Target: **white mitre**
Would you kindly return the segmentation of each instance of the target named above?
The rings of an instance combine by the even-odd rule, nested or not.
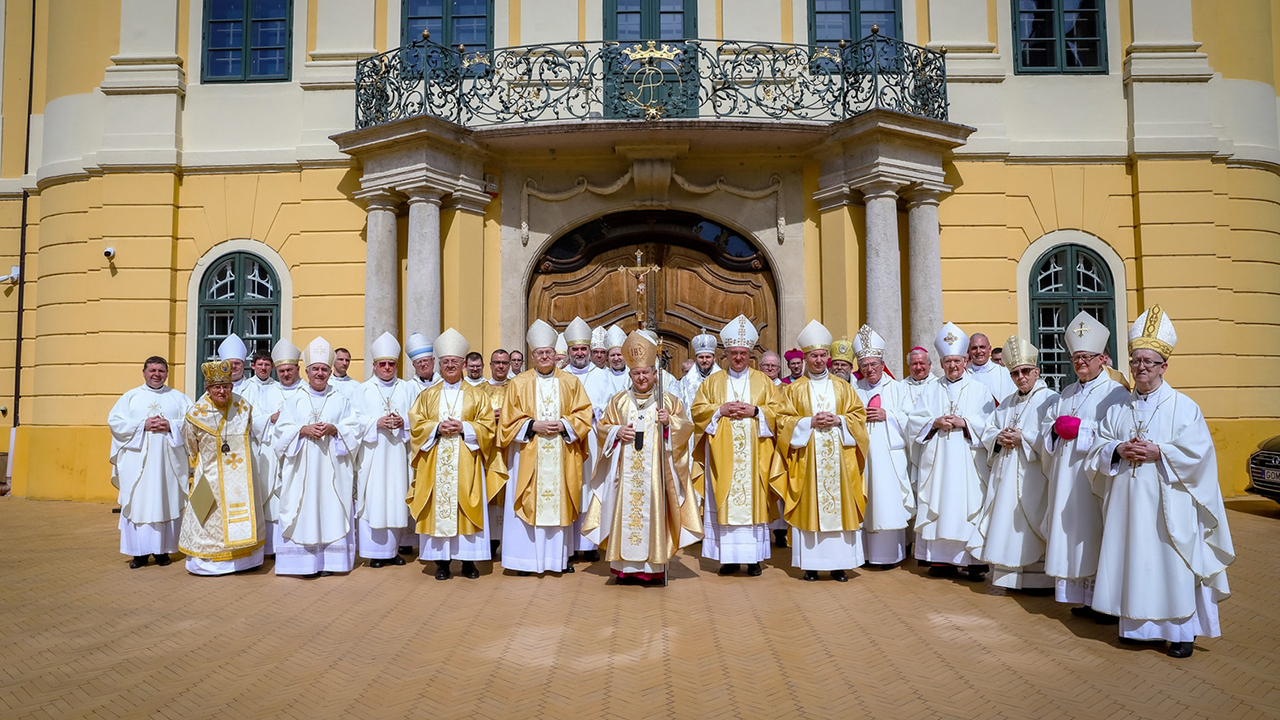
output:
[[[554,346],[555,353],[558,355],[567,355],[568,351],[568,345],[563,333],[557,333],[557,334]]]
[[[238,359],[242,361],[246,360],[248,355],[248,351],[244,342],[236,334],[231,334],[224,339],[218,347],[218,359],[223,360],[227,360]]]
[[[717,346],[717,337],[708,333],[704,329],[701,333],[693,337],[691,341],[691,347],[694,355],[705,353],[709,353],[714,354]]]
[[[301,358],[301,349],[297,348],[292,342],[285,338],[281,338],[275,344],[272,349],[272,355],[273,365],[277,367],[283,365],[298,365]]]
[[[627,334],[619,325],[615,324],[607,330],[607,341],[606,348],[610,350],[614,348],[621,348],[627,339]]]
[[[592,338],[592,331],[589,325],[580,317],[575,317],[566,328],[563,334],[566,343],[566,347],[578,345],[590,345]]]
[[[540,319],[536,319],[531,325],[526,334],[526,341],[528,346],[532,351],[541,348],[555,348],[557,342],[558,334],[551,325]]]
[[[412,361],[419,357],[428,356],[433,356],[433,345],[428,339],[417,331],[411,334],[406,343],[406,353],[409,359]]]
[[[1171,356],[1178,339],[1172,323],[1158,304],[1141,313],[1131,328],[1129,334],[1129,353],[1139,349],[1148,349],[1156,352],[1166,359]]]
[[[304,353],[304,364],[307,368],[314,364],[323,364],[332,368],[333,360],[333,353],[329,342],[322,337],[317,337],[309,343]]]
[[[592,350],[603,349],[608,349],[608,330],[603,326],[599,326],[592,330],[590,346]]]
[[[855,357],[860,360],[868,357],[883,358],[886,345],[885,339],[865,323],[860,329],[852,342]]]
[[[385,332],[371,344],[372,362],[376,362],[382,360],[389,360],[398,361],[401,351],[401,347],[394,335],[388,332]]]
[[[935,349],[939,352],[940,359],[949,356],[957,356],[966,357],[970,342],[969,335],[953,323],[947,322],[935,338]]]
[[[748,318],[740,314],[726,325],[720,332],[721,341],[726,349],[738,347],[742,348],[753,349],[759,336],[757,330]]]
[[[812,320],[798,335],[797,342],[803,352],[807,353],[819,349],[825,349],[829,351],[833,338],[831,332],[816,320]]]
[[[459,332],[452,328],[448,328],[435,340],[435,348],[436,356],[440,358],[449,357],[465,358],[470,351],[470,344]]]
[[[1080,311],[1067,325],[1064,332],[1064,340],[1069,354],[1084,352],[1100,354],[1106,352],[1110,332],[1108,328],[1086,312]]]

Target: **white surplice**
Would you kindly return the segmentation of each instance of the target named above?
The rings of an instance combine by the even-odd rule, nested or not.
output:
[[[258,471],[263,474],[263,483],[266,493],[263,515],[266,522],[266,539],[265,554],[272,555],[282,535],[279,520],[280,472],[280,459],[274,449],[274,443],[280,418],[273,422],[271,416],[282,410],[287,399],[306,386],[304,380],[296,380],[292,386],[277,382],[259,384],[252,399],[246,398],[253,405],[255,438],[254,449],[257,456]]]
[[[993,566],[993,585],[1013,589],[1054,587],[1054,580],[1043,573],[1045,545],[1041,532],[1046,504],[1045,458],[1041,453],[1041,432],[1046,418],[1059,396],[1042,381],[1038,381],[1027,395],[1016,392],[1004,398],[992,415],[983,433],[982,440],[988,455],[990,473],[982,510],[976,529],[968,544],[968,551],[979,561]],[[1022,442],[1014,449],[1005,448],[996,442],[997,435],[1007,428],[1020,430]]]
[[[1230,595],[1226,570],[1235,557],[1218,479],[1215,445],[1197,403],[1164,382],[1146,397],[1134,390],[1127,401],[1109,407],[1102,421],[1087,464],[1094,474],[1094,491],[1103,500],[1103,532],[1092,605],[1095,610],[1120,617],[1120,636],[1140,640],[1193,641],[1196,636],[1220,637],[1217,603]],[[1136,437],[1159,445],[1160,457],[1156,462],[1134,464],[1118,457],[1117,445]]]
[[[492,530],[490,522],[485,522],[479,532],[470,534],[456,533],[458,508],[453,506],[453,535],[418,535],[420,551],[419,559],[426,561],[487,561],[491,559],[490,539],[499,537],[499,531]],[[440,421],[459,418],[463,404],[461,381],[453,385],[443,381],[437,408],[437,417]],[[440,466],[441,455],[437,454],[435,471],[436,497],[458,498],[458,480],[456,463],[451,477]],[[472,453],[479,452],[480,448],[475,429],[471,422],[464,421],[458,441]],[[426,453],[441,440],[438,431],[434,433],[413,454]],[[487,468],[482,466],[481,497],[488,498],[487,485]],[[450,482],[452,486],[446,493],[438,489]],[[437,519],[437,530],[443,526]]]
[[[977,365],[971,362],[967,365],[965,373],[986,387],[990,392],[995,402],[999,403],[1017,391],[1016,385],[1013,381],[1009,372],[1006,368],[989,359],[984,365]]]
[[[909,377],[901,381],[899,389],[905,413],[909,415],[912,410],[920,404],[926,389],[939,379],[931,374],[920,380]],[[923,445],[917,442],[910,434],[906,433],[909,468],[909,474],[913,495],[918,489],[918,475],[920,456],[923,450]]]
[[[916,501],[910,478],[906,428],[911,403],[899,382],[884,374],[874,387],[864,378],[856,381],[854,388],[865,408],[874,396],[879,398],[887,420],[866,423],[870,447],[865,449],[867,453],[865,480],[867,500],[863,531],[868,562],[875,564],[896,564],[906,559],[906,530],[916,510]]]
[[[409,412],[420,391],[414,383],[393,377],[390,381],[383,381],[376,376],[360,384],[357,390],[355,406],[361,423],[361,444],[357,459],[357,495],[356,510],[359,556],[368,559],[391,559],[397,556],[399,545],[410,545],[411,525],[408,507],[405,501],[411,479],[409,460],[410,439]],[[402,427],[394,430],[378,428],[378,420],[393,413],[404,420]]]
[[[189,471],[187,451],[182,438],[183,422],[193,403],[183,394],[167,386],[155,390],[145,384],[125,393],[113,406],[108,418],[112,439],[109,459],[112,464],[112,483],[119,489],[121,553],[132,556],[177,552],[181,513],[185,505]],[[148,432],[142,428],[150,417],[164,417],[171,427],[167,433]]]
[[[746,564],[759,563],[772,557],[768,523],[736,525],[718,523],[716,496],[710,472],[706,472],[704,495],[704,536],[702,546],[702,557],[725,564]],[[741,372],[725,369],[728,374],[726,386],[731,399],[743,402],[750,400],[750,367]],[[773,437],[773,433],[766,423],[753,418],[748,418],[740,422],[755,423],[759,437]],[[722,419],[717,409],[704,432],[708,435],[715,435]],[[740,459],[755,473],[757,464],[754,454],[755,443],[747,442],[752,457]],[[710,443],[705,443],[703,468],[712,468]],[[754,501],[750,496],[755,484],[750,482],[746,487],[748,498],[742,505],[750,510]],[[695,396],[705,378],[700,378],[694,391]],[[696,366],[686,377],[697,373]],[[763,409],[757,407],[759,416],[763,415]]]
[[[710,375],[721,370],[719,366],[715,364],[704,374],[695,363],[679,382],[679,390],[674,389],[668,384],[665,391],[674,393],[680,396],[686,407],[691,407],[700,386]]]
[[[954,382],[940,379],[926,388],[917,406],[909,413],[907,431],[921,446],[916,524],[915,557],[923,561],[964,566],[978,564],[967,550],[968,542],[974,531],[988,480],[987,454],[981,438],[994,407],[994,400],[986,387],[967,374]],[[959,415],[966,421],[967,428],[959,430],[936,430],[933,426],[935,419],[944,415]]]
[[[1046,459],[1046,510],[1040,534],[1046,542],[1045,573],[1056,579],[1056,597],[1059,602],[1088,605],[1091,600],[1102,534],[1102,512],[1100,499],[1093,494],[1092,475],[1086,467],[1088,455],[1096,440],[1097,429],[1109,408],[1128,399],[1130,393],[1104,371],[1091,381],[1073,383],[1065,388],[1045,418],[1042,430],[1042,449]],[[1070,439],[1061,438],[1053,430],[1053,425],[1059,416],[1077,417],[1080,421],[1077,437]]]
[[[307,575],[322,571],[347,572],[354,566],[355,546],[353,503],[355,473],[352,452],[359,447],[361,432],[358,416],[345,396],[331,386],[319,393],[308,386],[286,401],[278,422],[274,448],[280,459],[281,485],[279,511],[282,544],[276,548],[275,574]],[[318,422],[333,424],[338,434],[316,440],[302,437],[301,427]]]

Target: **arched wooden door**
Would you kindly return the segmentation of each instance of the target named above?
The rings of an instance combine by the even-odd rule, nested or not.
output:
[[[550,246],[539,260],[529,285],[528,318],[542,318],[561,330],[577,315],[594,327],[616,323],[629,332],[638,327],[636,277],[620,268],[635,268],[639,250],[643,266],[657,265],[656,282],[651,277],[648,292],[656,292],[657,330],[672,354],[672,370],[678,375],[682,361],[690,356],[689,341],[705,328],[714,334],[738,313],[748,316],[761,333],[756,352],[778,349],[778,308],[775,282],[762,254],[745,235],[693,214],[676,211],[634,211],[607,216],[575,229]]]

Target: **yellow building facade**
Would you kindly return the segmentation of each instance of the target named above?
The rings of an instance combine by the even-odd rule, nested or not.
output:
[[[250,258],[270,288],[264,337],[289,336],[300,346],[318,334],[353,351],[352,375],[363,378],[368,335],[459,328],[481,352],[519,346],[531,315],[612,297],[591,324],[630,314],[622,274],[591,280],[606,255],[582,259],[595,236],[620,258],[636,247],[676,264],[721,252],[722,264],[672,275],[667,290],[672,339],[735,308],[756,308],[775,348],[788,348],[810,317],[849,337],[870,317],[902,353],[937,332],[924,321],[949,320],[1000,343],[1013,332],[1037,338],[1066,309],[1104,307],[1122,368],[1128,325],[1148,305],[1160,303],[1176,324],[1180,340],[1166,379],[1200,403],[1216,440],[1223,493],[1237,496],[1249,485],[1244,461],[1257,442],[1280,431],[1280,130],[1276,84],[1280,66],[1280,1],[1100,0],[1089,19],[1047,0],[1039,17],[1005,0],[850,0],[841,13],[807,0],[499,0],[434,4],[400,0],[244,0],[4,0],[0,140],[0,273],[18,267],[0,286],[0,405],[14,493],[35,498],[111,500],[106,413],[152,354],[170,358],[172,385],[193,395],[217,310],[207,294],[230,257]],[[683,117],[628,118],[609,114],[463,122],[358,111],[357,63],[417,39],[424,24],[441,40],[481,38],[463,53],[542,44],[567,57],[607,55],[608,42],[686,37],[749,40],[810,54],[804,71],[816,76],[814,53],[847,33],[850,47],[874,21],[879,35],[946,56],[944,118],[873,108],[832,118],[718,116],[703,107]],[[937,309],[924,302],[931,280],[919,255],[936,243]],[[1069,285],[1083,271],[1097,287],[1062,291],[1051,272],[1056,256]],[[704,39],[700,71],[730,55],[726,46]],[[240,65],[220,44],[239,20]],[[555,295],[557,272],[577,283],[579,295]],[[683,292],[725,307],[678,307]],[[696,254],[667,253],[663,238],[678,238]],[[645,237],[644,222],[672,227]],[[1062,36],[1072,22],[1083,42]],[[787,90],[775,76],[769,98]]]

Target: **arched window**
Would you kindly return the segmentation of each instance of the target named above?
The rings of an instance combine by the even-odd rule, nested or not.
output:
[[[1058,391],[1075,380],[1064,341],[1065,325],[1079,312],[1086,311],[1111,330],[1107,348],[1112,358],[1116,358],[1115,299],[1115,285],[1108,265],[1094,252],[1080,244],[1059,245],[1045,253],[1037,260],[1030,278],[1031,317],[1033,342],[1040,350],[1040,364],[1042,377],[1049,386]]]
[[[219,258],[205,273],[200,285],[198,354],[197,363],[217,358],[218,345],[232,333],[239,335],[251,354],[260,351],[269,352],[280,333],[280,284],[271,266],[259,256],[246,252],[234,252]],[[203,391],[203,376],[197,372],[197,394]]]

